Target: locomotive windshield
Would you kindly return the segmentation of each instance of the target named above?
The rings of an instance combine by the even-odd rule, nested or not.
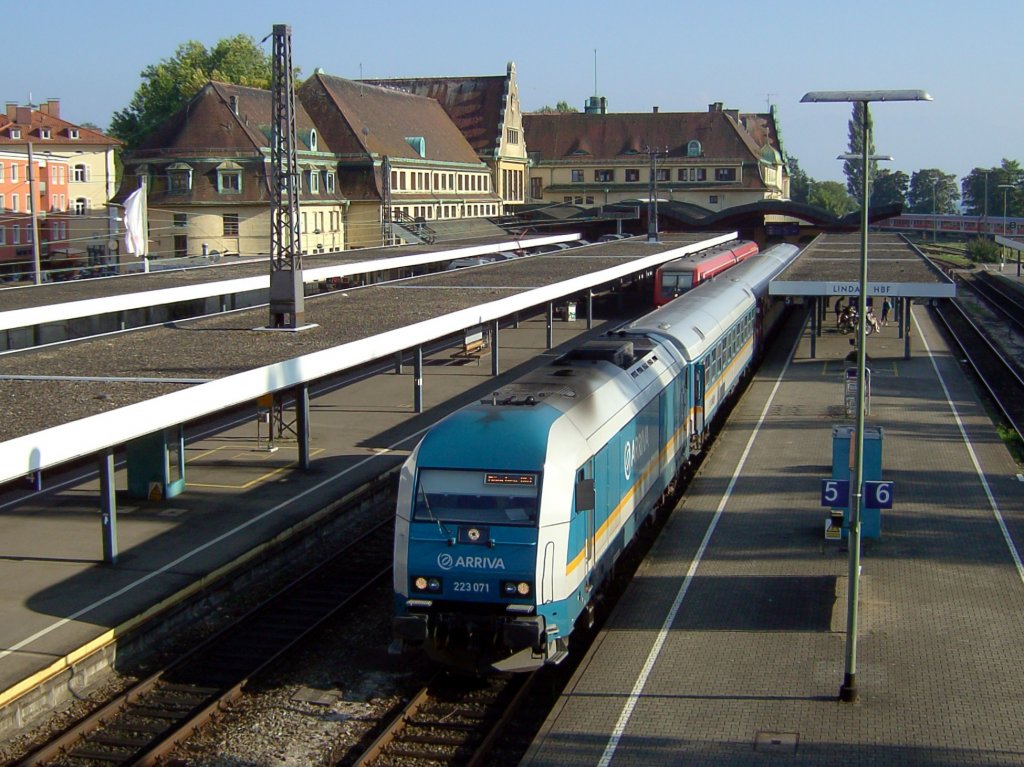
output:
[[[693,275],[692,271],[678,272],[665,271],[662,275],[662,291],[664,295],[679,295],[689,290],[693,287]]]
[[[414,503],[413,518],[417,521],[425,521],[505,525],[535,525],[537,520],[539,497],[539,474],[526,472],[420,469]]]

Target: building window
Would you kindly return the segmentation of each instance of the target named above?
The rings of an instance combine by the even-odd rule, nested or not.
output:
[[[318,137],[315,129],[311,129],[310,132],[309,142],[309,146],[310,150],[315,152],[318,151]]]
[[[531,177],[530,182],[531,198],[536,199],[540,199],[542,196],[542,178],[538,177]]]
[[[564,196],[563,199],[563,203],[566,204],[572,204],[572,200],[573,200],[572,196]]]
[[[85,216],[88,209],[88,202],[86,198],[77,198],[74,203],[74,214],[77,216]]]
[[[727,182],[736,180],[736,168],[716,168],[715,173],[715,181],[723,181]]]
[[[19,212],[19,198],[17,194],[11,194],[11,212]]]
[[[176,228],[183,228],[187,227],[187,215],[183,213],[173,213],[173,226]]]
[[[331,171],[327,171],[325,174],[325,181],[326,191],[332,195],[335,191],[336,185],[335,187],[336,180],[335,173]]]
[[[705,181],[707,177],[706,168],[698,168],[694,170],[696,171],[695,180],[700,181]],[[691,173],[691,179],[695,178],[694,177],[692,171]]]
[[[639,182],[639,169],[626,169],[625,174],[625,182]]]
[[[45,140],[51,138],[51,132],[49,128],[41,127],[39,131],[40,138]]]
[[[710,195],[709,198],[709,204],[716,205],[719,203],[719,196],[717,195]]]
[[[218,191],[222,193],[237,194],[241,192],[242,180],[242,175],[241,170],[228,169],[218,171]]]
[[[237,237],[239,234],[239,214],[223,214],[223,236],[233,236]]]
[[[656,181],[661,182],[663,181],[666,182],[670,181],[670,169],[656,169]]]
[[[80,137],[79,130],[76,128],[68,128],[68,135],[69,139],[74,140],[78,140]]]
[[[0,245],[6,245],[6,228],[0,225]]]
[[[0,212],[4,211],[5,209],[5,200],[4,196],[1,192],[0,195]]]
[[[86,164],[75,164],[73,171],[73,176],[72,181],[77,182],[84,182],[88,181],[88,170]]]
[[[585,203],[588,205],[594,205],[594,197],[589,195],[585,197]]]
[[[519,133],[518,129],[508,128],[506,131],[506,138],[508,143],[513,144],[519,144]]]
[[[12,127],[9,132],[10,138],[13,139],[21,139],[21,129]]]
[[[595,182],[614,182],[615,178],[614,179],[615,174],[614,169],[596,169],[594,172],[594,178]]]
[[[3,182],[4,178],[4,165],[1,161],[0,164],[0,182]]]
[[[700,142],[696,140],[690,140],[687,145],[687,157],[700,157],[702,154],[702,148]]]
[[[319,193],[319,172],[315,169],[310,169],[307,173],[307,182],[308,188],[311,193]]]
[[[19,181],[19,166],[13,162],[11,165],[11,172],[10,174],[12,183],[15,183]]]
[[[14,225],[11,229],[12,237],[12,244],[20,244],[20,228],[18,225]]]
[[[168,188],[168,193],[184,193],[191,190],[191,186],[192,168],[184,163],[176,163],[169,166],[167,170]]]

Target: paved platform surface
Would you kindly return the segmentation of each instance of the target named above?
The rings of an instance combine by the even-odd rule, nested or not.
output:
[[[903,359],[903,342],[892,324],[867,341],[874,384],[868,424],[884,427],[884,478],[896,481],[896,507],[883,513],[881,538],[864,541],[857,657],[858,704],[837,701],[844,674],[848,556],[846,545],[823,540],[825,510],[819,506],[819,482],[831,473],[831,426],[853,422],[844,415],[842,379],[850,346],[828,323],[812,360],[807,332],[762,368],[697,477],[524,759],[529,767],[584,765],[1024,765],[1024,581],[1014,547],[1024,540],[1024,493],[1014,463],[923,306],[913,308],[912,360]]]
[[[300,471],[295,440],[277,440],[275,452],[266,451],[267,424],[257,425],[255,408],[232,429],[186,443],[186,492],[162,502],[119,500],[117,531],[119,554],[117,566],[103,565],[98,482],[73,482],[59,492],[48,487],[30,502],[13,505],[0,494],[0,708],[20,696],[30,678],[41,679],[63,668],[71,657],[109,642],[125,625],[162,602],[173,603],[183,591],[344,495],[402,462],[426,426],[456,407],[493,390],[490,352],[477,359],[453,358],[449,348],[425,359],[424,414],[415,414],[412,368],[407,365],[401,375],[391,370],[312,399],[311,471]],[[501,380],[523,373],[523,366],[537,365],[587,332],[586,319],[554,323],[555,350],[546,350],[547,324],[542,315],[500,332]],[[121,492],[127,483],[122,468],[115,477]],[[592,334],[606,329],[597,316]]]

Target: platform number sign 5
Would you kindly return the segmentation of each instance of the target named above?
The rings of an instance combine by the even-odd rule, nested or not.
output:
[[[825,507],[844,507],[848,505],[849,499],[849,481],[837,479],[823,479],[821,482],[821,505]]]
[[[879,509],[891,509],[893,505],[894,486],[894,482],[888,481],[866,481],[864,485],[865,507]]]

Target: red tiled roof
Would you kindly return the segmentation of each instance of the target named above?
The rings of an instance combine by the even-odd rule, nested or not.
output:
[[[493,155],[501,140],[502,119],[509,79],[508,75],[495,76],[411,78],[398,78],[360,81],[391,89],[433,99],[439,103],[478,154]]]
[[[692,140],[699,140],[704,158],[727,159],[749,161],[758,158],[758,146],[726,111],[710,111],[705,113],[671,113],[667,112],[590,114],[582,113],[533,113],[524,115],[524,128],[528,151],[543,162],[569,158],[603,160],[622,159],[643,152],[647,146],[664,151],[667,147],[669,157],[687,157],[687,145]]]
[[[427,160],[479,164],[476,153],[436,100],[333,76],[317,73],[303,83],[296,94],[317,122],[322,135],[329,140],[334,152],[355,155],[373,154],[395,158],[420,158],[418,154],[405,139],[409,137],[424,137]]]
[[[226,83],[210,81],[184,107],[163,123],[140,144],[134,156],[145,157],[158,153],[164,156],[208,154],[212,152],[252,154],[269,147],[272,122],[272,97],[270,91]],[[296,100],[295,121],[299,151],[308,150],[311,129],[315,127],[312,120]],[[318,150],[331,151],[326,142],[318,139]]]
[[[20,122],[16,119],[12,119],[5,113],[0,113],[0,146],[9,145],[23,145],[28,141],[58,145],[72,144],[117,146],[121,144],[120,140],[107,136],[99,131],[78,125],[32,108],[29,122]],[[21,139],[10,139],[9,130],[12,125],[22,129]],[[50,128],[51,139],[41,139],[39,132],[41,128]],[[71,139],[68,135],[68,130],[79,130],[79,139]]]

